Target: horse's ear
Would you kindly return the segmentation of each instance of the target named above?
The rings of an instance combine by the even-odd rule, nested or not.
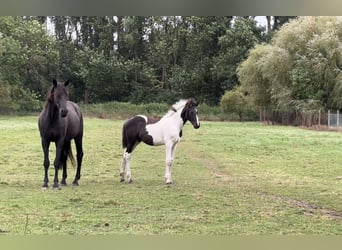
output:
[[[189,108],[196,107],[197,107],[199,103],[198,104],[198,100],[197,102],[194,98],[190,98],[188,101],[188,106]]]
[[[53,84],[55,88],[57,86],[57,82],[54,78],[53,80]]]
[[[64,85],[67,86],[69,85],[70,81],[71,80],[66,80],[68,81],[65,81]]]

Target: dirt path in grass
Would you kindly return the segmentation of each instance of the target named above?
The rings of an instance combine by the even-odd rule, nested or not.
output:
[[[300,200],[278,195],[267,193],[263,191],[259,190],[254,190],[255,193],[264,197],[272,199],[276,202],[280,202],[285,203],[293,207],[302,209],[304,215],[309,216],[322,216],[331,219],[338,220],[342,220],[342,212],[327,208],[317,206],[317,205]],[[234,176],[224,173],[220,168],[220,162],[216,161],[205,156],[203,152],[193,151],[191,156],[195,160],[205,165],[214,178],[214,182],[226,185],[234,185],[238,186],[243,185],[247,185],[242,182],[238,181]]]
[[[323,216],[332,219],[342,220],[342,213],[331,209],[323,208],[311,203],[306,202],[301,200],[293,199],[286,197],[278,195],[271,194],[260,192],[259,195],[266,196],[264,197],[270,198],[276,201],[283,202],[293,207],[301,208],[303,210],[303,214],[309,216]]]

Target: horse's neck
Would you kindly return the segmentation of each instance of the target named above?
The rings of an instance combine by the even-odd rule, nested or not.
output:
[[[58,119],[58,115],[59,111],[57,107],[53,101],[48,101],[48,103],[46,103],[45,110],[47,113],[48,118],[49,116],[50,123],[54,122]]]
[[[183,120],[181,117],[181,111],[177,111],[170,115],[163,117],[160,121],[165,123],[166,124],[172,126],[170,125],[175,125],[180,130],[182,129],[184,125]]]

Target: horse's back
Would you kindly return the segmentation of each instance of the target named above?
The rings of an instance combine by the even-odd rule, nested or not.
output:
[[[148,132],[146,129],[149,119],[145,116],[141,115],[137,115],[126,121],[123,126],[123,146],[124,148],[128,146],[129,144],[133,146],[136,142],[140,142],[142,141],[145,143],[149,145],[154,145],[153,137]]]

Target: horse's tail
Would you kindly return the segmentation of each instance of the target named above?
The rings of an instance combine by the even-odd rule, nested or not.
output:
[[[127,138],[126,127],[124,123],[122,131],[122,146],[123,148],[127,148]]]
[[[61,169],[63,165],[62,165],[63,163],[63,157],[66,157],[64,158],[66,161],[68,157],[69,158],[71,162],[71,163],[75,168],[76,162],[76,161],[73,155],[72,151],[71,142],[69,142],[65,144],[63,148],[63,155],[62,155],[59,168]]]
[[[73,167],[75,167],[76,163],[76,161],[72,152],[71,144],[68,146],[70,146],[69,149],[68,156],[70,160]]]

